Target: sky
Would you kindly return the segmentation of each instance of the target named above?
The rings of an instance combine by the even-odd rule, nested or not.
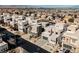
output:
[[[44,5],[79,5],[79,0],[0,0],[0,5],[41,5],[39,4]]]
[[[78,5],[36,5],[39,7],[50,8],[56,8],[54,7],[59,8],[65,7],[63,8],[69,7],[67,8],[71,7],[75,8],[74,7],[78,8]]]
[[[37,7],[43,7],[43,8],[79,8],[79,0],[0,0],[0,5],[2,8],[3,6],[1,6],[1,5],[24,5],[24,6],[18,6],[18,7],[22,7],[23,8],[23,7],[27,7],[28,6],[28,7],[32,7],[27,5],[32,5],[32,6],[37,8]],[[11,6],[7,6],[7,7],[11,7]],[[5,7],[5,6],[4,6]],[[14,7],[14,6],[13,6]],[[16,7],[16,6],[15,7]]]
[[[29,8],[27,7],[32,8],[79,8],[79,5],[0,5],[1,9],[2,8],[8,7],[7,8],[9,7],[10,9],[11,7],[14,8]]]

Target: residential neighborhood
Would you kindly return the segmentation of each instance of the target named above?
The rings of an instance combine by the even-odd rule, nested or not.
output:
[[[67,8],[0,8],[0,53],[79,53],[79,9]]]

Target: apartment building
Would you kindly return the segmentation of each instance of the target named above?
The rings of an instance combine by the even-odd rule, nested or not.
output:
[[[53,31],[54,26],[50,25],[51,26],[46,27],[44,32],[42,33],[41,38],[42,39],[46,40],[51,43],[55,44],[56,42],[56,38],[57,40],[58,35],[55,35]]]
[[[62,40],[62,45],[63,49],[66,49],[71,51],[72,52],[79,52],[79,27],[76,25],[70,25],[67,29],[67,30],[68,31],[64,32]]]
[[[6,26],[9,25],[10,25],[11,17],[12,16],[8,13],[3,13],[3,16],[4,22]]]
[[[27,20],[29,25],[31,25],[33,23],[32,20],[35,20],[33,17],[29,16],[30,17],[26,17],[26,21]],[[36,20],[36,21],[37,21],[38,20]]]
[[[67,27],[67,31],[72,33],[76,32],[77,29],[78,31],[79,27],[78,25],[71,25]]]
[[[79,25],[79,17],[77,18],[74,19],[74,24]]]
[[[0,15],[0,24],[3,24],[4,22],[3,15]]]
[[[10,25],[14,30],[18,30],[18,21],[19,15],[15,14],[13,14],[12,17],[12,22],[11,20]]]
[[[42,33],[42,36],[41,34],[42,39],[48,40],[50,42],[48,43],[55,44],[60,44],[60,46],[62,41],[61,40],[63,32],[66,31],[66,27],[67,28],[65,23],[56,23],[58,24],[48,26],[44,29],[46,30]]]
[[[7,51],[8,49],[8,44],[2,40],[2,37],[0,37],[0,53],[3,53]]]
[[[18,31],[21,32],[27,32],[27,27],[28,23],[26,19],[20,18],[18,21]]]
[[[42,25],[40,24],[34,24],[31,26],[31,30],[30,33],[32,36],[36,36],[36,37],[41,35],[42,31]]]

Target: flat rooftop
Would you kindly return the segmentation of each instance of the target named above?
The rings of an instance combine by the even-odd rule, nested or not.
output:
[[[75,39],[79,39],[79,28],[75,33],[71,33],[67,31],[63,34],[63,36],[67,36]]]

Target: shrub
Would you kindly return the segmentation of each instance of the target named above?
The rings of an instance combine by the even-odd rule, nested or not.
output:
[[[71,18],[67,21],[70,22],[74,22],[74,18]]]

